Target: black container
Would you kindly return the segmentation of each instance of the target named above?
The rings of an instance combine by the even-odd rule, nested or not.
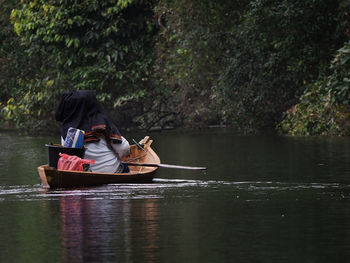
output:
[[[57,169],[57,165],[60,155],[59,157],[59,153],[64,153],[70,155],[75,155],[81,158],[85,157],[84,156],[85,150],[84,146],[83,148],[74,148],[64,147],[60,145],[53,144],[53,145],[46,144],[45,146],[48,147],[48,154],[49,166],[54,167]]]

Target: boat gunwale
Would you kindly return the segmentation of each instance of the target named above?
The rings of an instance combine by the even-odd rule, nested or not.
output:
[[[49,170],[58,173],[70,173],[75,174],[73,173],[80,174],[84,174],[93,176],[97,176],[99,175],[104,176],[108,175],[109,176],[126,176],[131,175],[129,176],[138,175],[147,174],[157,170],[159,168],[157,167],[144,167],[145,170],[141,171],[134,171],[126,173],[108,173],[98,172],[86,171],[66,170],[57,169],[54,167],[49,166],[48,164],[45,164],[40,166],[39,165],[38,169],[44,169],[44,171]]]

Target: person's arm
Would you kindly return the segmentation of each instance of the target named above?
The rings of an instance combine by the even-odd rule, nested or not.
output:
[[[111,143],[111,145],[116,153],[120,156],[118,157],[125,157],[129,155],[130,153],[130,145],[128,141],[123,137],[122,138],[122,143]]]

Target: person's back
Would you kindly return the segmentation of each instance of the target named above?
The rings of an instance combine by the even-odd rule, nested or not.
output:
[[[129,144],[122,136],[123,143],[119,144],[113,144],[109,147],[105,138],[101,137],[99,141],[95,142],[91,142],[86,144],[85,159],[91,159],[95,160],[95,164],[91,165],[90,166],[91,171],[95,172],[116,173],[120,173],[125,172],[126,168],[122,165],[120,161],[120,157],[126,156],[120,153],[126,152],[130,149]],[[109,149],[113,146],[113,150]],[[116,158],[116,154],[118,155]]]
[[[96,172],[112,173],[121,172],[128,172],[128,168],[120,163],[120,158],[129,154],[130,148],[129,143],[121,135],[115,126],[104,113],[95,96],[92,91],[76,91],[72,92],[65,92],[62,96],[56,111],[56,120],[62,122],[61,134],[63,141],[70,126],[85,131],[84,141],[86,149],[84,158],[95,160],[95,164],[90,166],[91,171]]]

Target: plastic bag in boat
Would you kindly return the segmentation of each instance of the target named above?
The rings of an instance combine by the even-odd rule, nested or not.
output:
[[[73,156],[66,154],[59,153],[60,158],[59,158],[57,166],[57,169],[62,170],[69,170],[80,171],[84,171],[84,165],[94,164],[96,160],[82,159],[76,156]]]

